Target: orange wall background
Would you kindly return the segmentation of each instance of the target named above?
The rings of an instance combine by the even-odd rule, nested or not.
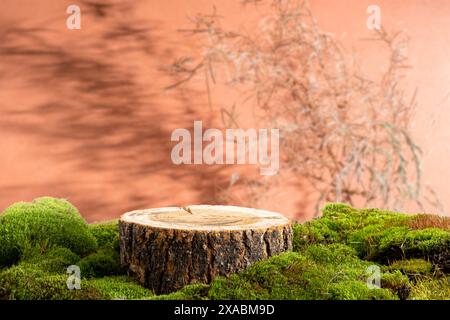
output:
[[[1,0],[0,8],[0,210],[17,201],[28,201],[39,196],[47,195],[67,198],[76,205],[89,222],[117,217],[125,211],[141,208],[213,202],[214,184],[229,179],[230,168],[175,166],[170,161],[170,133],[177,128],[191,128],[194,120],[214,120],[214,114],[209,113],[206,97],[197,86],[169,93],[162,89],[173,81],[161,68],[195,46],[195,42],[176,31],[189,25],[187,18],[199,12],[210,12],[215,5],[227,25],[244,26],[264,14],[265,8],[243,8],[238,0],[221,1],[191,0],[92,1],[32,0]],[[335,33],[350,52],[354,50],[370,73],[378,72],[378,52],[362,40],[370,34],[366,27],[366,8],[371,4],[380,5],[383,26],[389,30],[405,30],[411,39],[408,51],[412,68],[405,79],[405,90],[411,94],[418,87],[418,107],[411,129],[424,154],[424,181],[435,188],[447,210],[450,206],[449,170],[450,148],[450,59],[450,1],[446,0],[310,0],[310,6],[322,29]],[[286,186],[279,197],[268,208],[302,220],[311,217],[311,199],[301,190]],[[71,4],[79,4],[82,11],[82,30],[66,30],[66,7]],[[230,98],[221,91],[212,98],[219,104],[230,104]],[[97,8],[90,6],[91,2],[117,5]]]

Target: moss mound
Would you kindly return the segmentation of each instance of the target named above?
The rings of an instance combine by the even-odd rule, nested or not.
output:
[[[31,266],[14,266],[0,273],[0,299],[36,300],[63,300],[86,299],[100,299],[101,297],[97,292],[89,287],[82,290],[69,290],[66,283],[68,275],[45,272],[38,268],[34,268]]]
[[[364,209],[358,210],[343,204],[330,204],[324,208],[322,217],[304,224],[294,226],[294,245],[296,250],[309,245],[319,243],[344,243],[354,248],[360,258],[384,264],[403,259],[422,259],[429,260],[435,268],[448,272],[450,268],[450,232],[447,228],[450,218],[440,217],[425,214],[415,215],[409,215],[376,209]]]
[[[137,300],[150,299],[153,295],[151,291],[141,286],[134,281],[130,278],[126,276],[108,276],[110,277],[105,277],[93,279],[86,281],[87,287],[96,292],[100,297],[100,299],[104,299]]]
[[[304,300],[343,299],[395,299],[394,294],[385,289],[369,289],[366,283],[366,269],[372,264],[358,259],[354,250],[347,246],[339,244],[331,245],[312,245],[303,252],[288,252],[256,264],[238,275],[233,276],[227,279],[223,278],[213,281],[209,295],[213,299],[300,299]]]
[[[80,268],[81,274],[85,277],[92,278],[97,277],[101,277],[114,275],[118,275],[124,273],[120,265],[120,257],[119,252],[111,248],[106,248],[101,249],[94,253],[85,257],[76,263]]]
[[[430,262],[423,259],[411,259],[407,260],[402,260],[396,261],[391,264],[384,269],[390,271],[394,271],[398,270],[403,274],[409,277],[413,277],[428,275],[432,275],[433,270],[433,266]]]
[[[0,217],[0,266],[8,266],[17,263],[20,259],[29,257],[33,255],[37,252],[42,252],[53,246],[58,246],[67,248],[76,254],[81,255],[92,252],[97,248],[96,240],[89,230],[87,225],[75,207],[65,200],[45,197],[37,199],[29,203],[24,202],[15,204],[6,209]]]
[[[39,300],[88,300],[111,299],[146,299],[152,296],[151,291],[142,287],[131,279],[125,276],[108,277],[93,279],[82,279],[80,290],[69,290],[67,286],[68,274],[45,272],[38,268],[27,265],[21,265],[19,266],[14,266],[0,273],[0,299]]]
[[[92,234],[95,238],[99,247],[112,246],[118,249],[119,239],[119,235],[118,220],[110,221],[99,223],[89,225],[89,229]]]
[[[19,266],[28,268],[28,267],[45,272],[54,273],[59,273],[63,274],[66,273],[67,267],[75,264],[80,260],[79,256],[68,249],[59,247],[54,247],[46,252],[32,256],[32,257],[19,263]]]

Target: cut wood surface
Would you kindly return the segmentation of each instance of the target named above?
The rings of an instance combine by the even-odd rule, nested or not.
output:
[[[161,208],[135,211],[124,214],[120,220],[120,238],[121,262],[131,276],[158,294],[172,292],[190,283],[208,283],[215,277],[221,275],[225,276],[242,270],[255,262],[283,252],[292,249],[292,228],[289,220],[278,213],[241,207],[200,205],[198,206]]]

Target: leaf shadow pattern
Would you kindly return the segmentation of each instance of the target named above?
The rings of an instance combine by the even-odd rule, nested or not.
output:
[[[0,66],[9,70],[10,79],[19,79],[23,86],[23,92],[39,91],[44,97],[24,106],[0,104],[2,114],[0,125],[5,135],[30,135],[38,146],[44,147],[48,157],[70,169],[71,173],[55,181],[44,181],[36,186],[15,184],[4,180],[0,185],[2,197],[13,199],[18,190],[31,188],[41,195],[48,194],[71,198],[88,220],[100,220],[117,216],[125,211],[161,204],[174,205],[182,204],[177,196],[185,190],[194,190],[196,195],[190,202],[212,202],[214,177],[220,173],[220,169],[200,169],[189,167],[174,167],[170,158],[172,144],[170,137],[175,125],[184,127],[200,117],[192,103],[188,89],[175,96],[175,112],[161,98],[162,87],[151,77],[159,74],[152,68],[152,63],[163,63],[168,57],[168,51],[160,48],[164,46],[164,39],[158,36],[158,24],[150,21],[141,21],[132,14],[134,4],[126,1],[81,1],[92,20],[100,20],[98,30],[84,34],[76,43],[69,43],[63,30],[34,27],[13,26],[0,31]],[[90,178],[101,181],[101,187],[89,186]],[[117,19],[116,15],[118,11],[126,14]],[[104,194],[110,190],[112,195]]]

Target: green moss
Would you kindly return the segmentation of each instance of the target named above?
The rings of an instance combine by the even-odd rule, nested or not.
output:
[[[82,255],[94,251],[96,247],[96,240],[91,234],[85,222],[76,209],[68,202],[64,200],[45,197],[37,199],[30,203],[17,203],[6,209],[0,217],[0,266],[8,266],[18,262],[22,258],[26,258],[45,251],[53,246],[65,247],[77,254]]]
[[[414,300],[450,300],[450,277],[446,276],[436,279],[430,278],[417,281],[411,289],[409,299]]]
[[[211,284],[210,289],[208,293],[208,298],[215,300],[267,300],[271,298],[271,294],[268,289],[260,286],[256,283],[253,283],[242,277],[238,275],[234,274],[228,278],[220,277],[216,278]]]
[[[101,297],[101,299],[118,299],[125,300],[123,299],[132,300],[138,299],[140,300],[144,299],[148,299],[154,295],[150,290],[143,287],[138,284],[133,280],[126,276],[111,276],[95,279],[89,280],[88,285],[96,290]]]
[[[393,298],[392,294],[390,291],[383,289],[369,289],[366,284],[360,281],[350,280],[331,284],[328,290],[329,295],[331,300],[392,300]]]
[[[293,247],[295,251],[299,251],[303,248],[312,244],[316,244],[320,243],[324,244],[331,243],[336,243],[340,241],[340,236],[338,232],[333,230],[325,223],[320,223],[316,220],[312,222],[306,222],[304,225],[300,224],[294,224],[293,227]]]
[[[97,223],[89,225],[89,229],[92,234],[96,239],[99,247],[108,246],[113,246],[117,247],[119,236],[118,221],[116,220],[101,223]]]
[[[223,277],[216,278],[211,284],[207,294],[203,291],[195,297],[191,296],[189,291],[180,291],[160,298],[165,299],[196,299],[200,298],[241,300],[246,299],[297,299],[308,300],[327,299],[336,300],[343,299],[360,300],[383,299],[408,299],[414,286],[410,279],[394,266],[390,269],[383,268],[384,272],[381,273],[381,288],[369,288],[366,283],[368,275],[367,271],[369,266],[373,266],[372,262],[362,260],[357,256],[357,252],[354,248],[339,244],[324,245],[320,244],[307,246],[300,252],[287,252],[264,261],[259,262],[238,274],[234,274],[227,278]],[[425,270],[425,264],[420,262],[421,267]],[[414,261],[410,261],[412,267]],[[416,261],[416,266],[420,263]]]
[[[403,238],[409,231],[408,227],[399,226],[387,228],[381,225],[369,225],[351,234],[348,241],[349,245],[356,249],[360,257],[367,260],[377,261],[383,263],[385,263],[391,260],[396,260],[402,257],[402,252],[401,247]]]
[[[313,245],[307,248],[305,252],[308,258],[314,259],[313,260],[318,263],[333,265],[344,265],[350,263],[356,263],[361,262],[358,258],[355,250],[348,246],[341,244],[332,244],[330,245]]]
[[[404,250],[406,258],[421,258],[430,259],[437,268],[441,269],[445,272],[450,272],[450,232],[435,228],[427,228],[429,229],[416,230],[409,232],[405,239],[406,247]]]
[[[381,274],[381,287],[388,289],[396,294],[401,300],[406,300],[410,294],[411,284],[408,277],[404,275],[399,271],[394,271],[392,272],[385,272]]]
[[[42,254],[36,255],[20,263],[20,266],[31,267],[38,269],[45,272],[58,273],[65,273],[68,266],[76,264],[77,261],[79,261],[80,257],[68,249],[66,248],[55,247]]]
[[[153,300],[207,300],[207,297],[209,289],[209,285],[201,284],[193,284],[187,286],[180,290],[170,294],[165,295],[161,295],[152,297]]]
[[[194,284],[167,295],[156,296],[123,274],[119,259],[119,239],[117,221],[91,225],[87,225],[73,206],[63,199],[42,198],[29,203],[19,203],[8,208],[0,218],[0,267],[14,265],[0,270],[0,299],[210,299],[330,299],[334,300],[409,299],[450,299],[449,279],[445,273],[450,271],[450,235],[447,218],[424,215],[407,215],[376,209],[355,209],[345,204],[330,204],[324,208],[322,217],[306,223],[294,225],[294,252],[287,252],[258,263],[239,273],[214,279],[210,285]],[[66,268],[73,264],[80,266],[82,279],[81,290],[69,290],[66,283],[68,276]],[[381,288],[372,289],[367,286],[368,268],[374,265],[381,266]]]
[[[294,252],[289,252],[274,257],[268,260],[257,263],[246,270],[243,273],[226,278],[218,278],[212,282],[209,294],[211,299],[290,299],[295,299],[302,291],[299,275],[295,270],[300,266],[307,265],[306,257]]]
[[[423,259],[408,259],[404,260],[395,261],[388,266],[383,269],[390,271],[394,271],[398,270],[403,274],[408,276],[412,278],[414,277],[426,275],[430,275],[433,271],[433,267],[430,262]]]
[[[381,231],[368,227],[350,237],[353,244],[355,243],[362,258],[379,262],[385,264],[389,264],[389,262],[404,259],[419,258],[429,260],[437,267],[447,272],[450,268],[450,233],[446,231],[434,228],[418,230],[412,230],[405,227],[396,227],[385,229]]]
[[[404,214],[372,208],[366,209],[356,209],[344,204],[328,204],[323,209],[323,217],[318,220],[326,224],[332,229],[336,231],[342,236],[340,238],[344,240],[352,233],[365,227],[371,225],[393,226],[405,224],[411,217]]]
[[[125,276],[119,276],[90,279],[82,278],[80,290],[69,290],[67,286],[68,274],[62,273],[53,273],[42,271],[40,268],[25,264],[18,266],[14,266],[0,273],[0,299],[23,300],[66,300],[91,299],[95,300],[100,299],[146,299],[152,296],[151,291],[141,286],[131,279]]]
[[[14,266],[0,273],[0,299],[23,300],[63,300],[86,299],[100,299],[101,297],[96,290],[89,286],[82,285],[82,290],[69,290],[67,287],[67,275],[44,272],[38,268],[30,266]]]
[[[386,289],[369,289],[366,284],[366,270],[371,263],[360,260],[353,249],[344,245],[332,244],[334,245],[312,245],[301,253],[293,252],[288,252],[257,263],[241,273],[227,278],[218,278],[213,281],[208,295],[212,299],[308,299],[396,299],[395,295]]]
[[[450,233],[447,229],[449,222],[448,218],[440,217],[433,217],[429,215],[409,215],[376,209],[356,209],[344,204],[328,204],[323,210],[323,216],[303,225],[294,225],[294,250],[299,251],[313,244],[321,243],[325,244],[336,243],[344,243],[354,248],[360,258],[384,264],[388,264],[393,261],[404,259],[416,258],[430,260],[436,267],[447,273],[450,269]],[[427,226],[443,226],[443,228],[429,227]]]
[[[90,278],[95,277],[101,277],[113,275],[118,275],[123,273],[120,263],[120,258],[119,253],[115,250],[111,248],[105,247],[92,254],[85,257],[75,264],[80,267],[82,277],[86,277]]]
[[[359,232],[366,227],[378,230],[382,230],[391,227],[405,225],[411,217],[406,215],[378,209],[355,209],[347,205],[346,204],[329,204],[323,208],[323,216],[314,220],[301,225],[298,224],[294,225],[294,250],[301,250],[302,247],[318,243],[328,244],[331,243],[349,243],[353,241],[348,239],[356,232]]]

